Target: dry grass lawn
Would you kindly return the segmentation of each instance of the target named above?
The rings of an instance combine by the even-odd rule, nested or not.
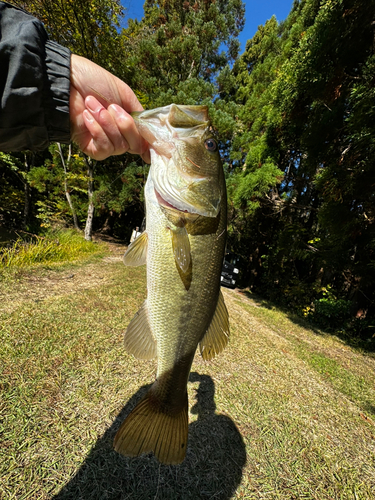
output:
[[[156,361],[138,361],[124,351],[122,339],[126,326],[143,301],[146,293],[144,268],[127,268],[121,263],[122,248],[116,246],[105,258],[80,264],[30,271],[17,280],[0,280],[0,499],[116,500],[124,499],[317,499],[375,499],[375,358],[369,354],[357,351],[335,338],[299,325],[277,309],[255,297],[223,289],[231,320],[231,340],[226,350],[212,362],[205,363],[196,355],[189,384],[190,416],[189,444],[185,462],[178,466],[162,466],[151,456],[130,459],[117,455],[112,448],[112,440],[117,429],[155,377]]]

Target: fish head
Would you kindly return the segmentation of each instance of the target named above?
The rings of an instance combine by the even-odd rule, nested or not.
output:
[[[220,211],[221,201],[224,194],[223,185],[224,181],[221,162],[217,142],[211,130],[207,106],[187,106],[172,104],[168,106],[140,112],[131,113],[140,133],[149,143],[151,150],[151,170],[150,170],[158,203],[163,207],[181,212],[201,215],[207,217],[216,217]]]

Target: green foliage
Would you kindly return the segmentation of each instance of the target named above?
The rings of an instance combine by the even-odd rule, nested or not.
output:
[[[353,305],[351,301],[340,299],[321,298],[314,302],[314,310],[312,317],[313,322],[322,328],[333,331],[338,330],[344,326],[349,319],[351,315]]]
[[[25,1],[19,0],[13,2],[29,11],[43,22],[47,31],[52,39],[71,49],[74,53],[86,57],[113,72],[120,72],[123,57],[118,30],[123,13],[123,9],[119,0],[92,0],[88,2],[84,0],[61,0],[57,2],[53,0],[31,0]]]
[[[40,228],[50,228],[57,224],[61,223],[63,216],[63,208],[61,203],[57,202],[50,201],[44,200],[38,200],[36,203],[36,207],[37,213],[35,217],[40,220]]]
[[[0,151],[0,161],[3,166],[5,166],[14,172],[18,172],[21,168],[21,164],[20,160],[16,157],[12,156],[11,154],[5,153]]]
[[[118,178],[114,180],[112,178],[113,175],[111,171],[107,176],[101,175],[98,179],[98,186],[94,196],[94,203],[96,208],[101,209],[105,207],[109,210],[120,213],[125,208],[134,205],[142,212],[144,211],[144,188],[149,169],[149,165],[139,165],[136,161],[132,161],[119,174]]]
[[[68,224],[72,224],[72,216],[71,209],[65,195],[66,191],[69,193],[74,205],[79,219],[84,221],[87,210],[87,186],[88,178],[84,168],[84,160],[82,154],[74,150],[69,159],[67,169],[64,169],[58,149],[57,144],[52,144],[45,156],[41,158],[41,163],[34,163],[27,174],[27,179],[29,184],[32,189],[40,194],[35,201],[35,211],[34,215],[38,220],[42,221],[42,227],[52,227],[58,220]],[[63,145],[62,148],[63,155],[68,159],[68,146]]]
[[[277,184],[283,176],[282,171],[272,162],[271,158],[267,158],[264,164],[260,163],[256,168],[250,171],[246,170],[235,174],[228,178],[228,189],[229,197],[236,207],[241,207],[246,206],[248,214],[257,209],[260,205],[262,199],[267,196],[271,188]]]

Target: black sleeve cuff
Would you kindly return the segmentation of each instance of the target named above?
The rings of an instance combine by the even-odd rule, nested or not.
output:
[[[50,143],[54,141],[64,143],[70,143],[70,137],[69,103],[70,93],[70,59],[71,55],[70,50],[52,41],[48,40],[45,46],[47,75],[49,87],[48,97],[46,101],[46,116],[48,136]]]

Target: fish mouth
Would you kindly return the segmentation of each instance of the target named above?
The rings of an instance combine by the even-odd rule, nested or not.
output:
[[[143,120],[150,122],[154,122],[158,124],[164,124],[168,121],[171,127],[176,128],[191,128],[200,125],[207,125],[209,122],[208,113],[208,109],[206,105],[184,105],[170,104],[172,105],[147,110],[131,112],[131,115],[135,121],[138,124]]]
[[[209,124],[208,109],[205,105],[198,106],[192,105],[180,105],[172,104],[168,106],[147,110],[132,112],[131,115],[139,132],[143,137],[158,154],[166,158],[170,159],[176,150],[174,139],[188,140],[200,137]]]

